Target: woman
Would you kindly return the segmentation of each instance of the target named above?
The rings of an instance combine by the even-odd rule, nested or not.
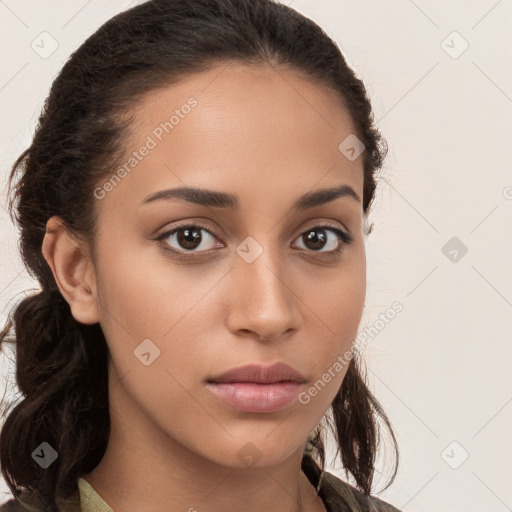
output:
[[[116,510],[278,511],[398,510],[371,494],[381,418],[389,429],[398,458],[396,441],[387,417],[363,381],[354,344],[364,305],[366,283],[365,242],[367,219],[385,152],[363,84],[348,67],[338,47],[315,23],[288,7],[269,0],[159,0],[143,3],[110,19],[72,55],[53,84],[32,143],[13,165],[11,209],[20,227],[22,259],[41,285],[41,292],[26,298],[15,308],[0,340],[16,342],[16,380],[24,399],[7,415],[0,437],[1,471],[15,498],[1,510]],[[324,470],[326,426],[332,428],[344,468],[356,483],[352,486]]]

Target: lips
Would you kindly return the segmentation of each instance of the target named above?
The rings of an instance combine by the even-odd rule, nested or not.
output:
[[[268,384],[289,381],[299,383],[303,383],[307,381],[302,374],[285,363],[279,362],[269,366],[264,366],[252,364],[228,370],[220,375],[209,378],[208,382],[223,383],[248,382],[253,383]]]
[[[229,370],[207,380],[207,387],[216,397],[237,410],[254,413],[272,413],[287,407],[294,401],[306,380],[302,374],[288,365],[281,363],[276,363],[270,366],[249,365]]]

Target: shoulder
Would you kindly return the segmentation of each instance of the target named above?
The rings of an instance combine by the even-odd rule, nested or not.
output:
[[[13,498],[2,504],[0,504],[0,512],[27,512],[27,509],[25,508],[18,502]]]
[[[368,496],[353,486],[327,471],[322,472],[319,466],[309,453],[304,453],[302,461],[302,469],[316,489],[318,495],[322,500],[327,512],[402,512],[397,508],[390,504],[374,496]]]
[[[30,494],[25,491],[21,493],[21,498],[24,504],[13,497],[0,505],[0,512],[30,512],[35,511],[48,510],[47,506],[36,505]],[[73,500],[69,501],[65,501],[57,500],[57,510],[60,512],[66,511],[67,512],[79,512],[81,509],[80,505],[75,503]],[[51,510],[55,510],[54,506]]]
[[[319,492],[329,512],[347,512],[351,511],[370,512],[401,512],[398,508],[374,496],[368,496],[353,486],[342,480],[332,473],[325,471],[322,476],[320,484],[321,484]]]

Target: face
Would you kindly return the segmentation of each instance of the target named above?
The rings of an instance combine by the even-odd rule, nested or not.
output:
[[[347,159],[337,147],[355,128],[339,100],[329,90],[289,71],[266,66],[251,68],[231,62],[147,95],[134,109],[124,164],[97,186],[95,198],[99,232],[95,241],[94,276],[99,318],[111,352],[111,403],[123,403],[143,414],[147,432],[214,462],[235,467],[246,465],[246,452],[263,466],[276,464],[297,450],[326,413],[345,376],[348,361],[340,362],[351,349],[362,314],[366,283],[362,202],[363,186],[363,158]],[[251,364],[267,367],[277,362],[286,363],[303,377],[299,383],[213,385],[208,382],[228,370]],[[166,191],[180,186],[223,193],[202,205],[200,193],[177,196]],[[340,193],[320,201],[316,191],[340,187]],[[119,410],[117,418],[129,425],[130,415]],[[310,200],[298,200],[308,193]]]

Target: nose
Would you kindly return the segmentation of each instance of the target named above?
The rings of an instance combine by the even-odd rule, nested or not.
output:
[[[299,328],[300,320],[300,314],[297,306],[298,298],[293,290],[293,284],[287,271],[283,268],[278,254],[265,249],[255,260],[249,263],[242,257],[235,255],[233,268],[230,275],[227,323],[229,330],[239,336],[252,337],[258,340],[277,340],[289,336]]]

